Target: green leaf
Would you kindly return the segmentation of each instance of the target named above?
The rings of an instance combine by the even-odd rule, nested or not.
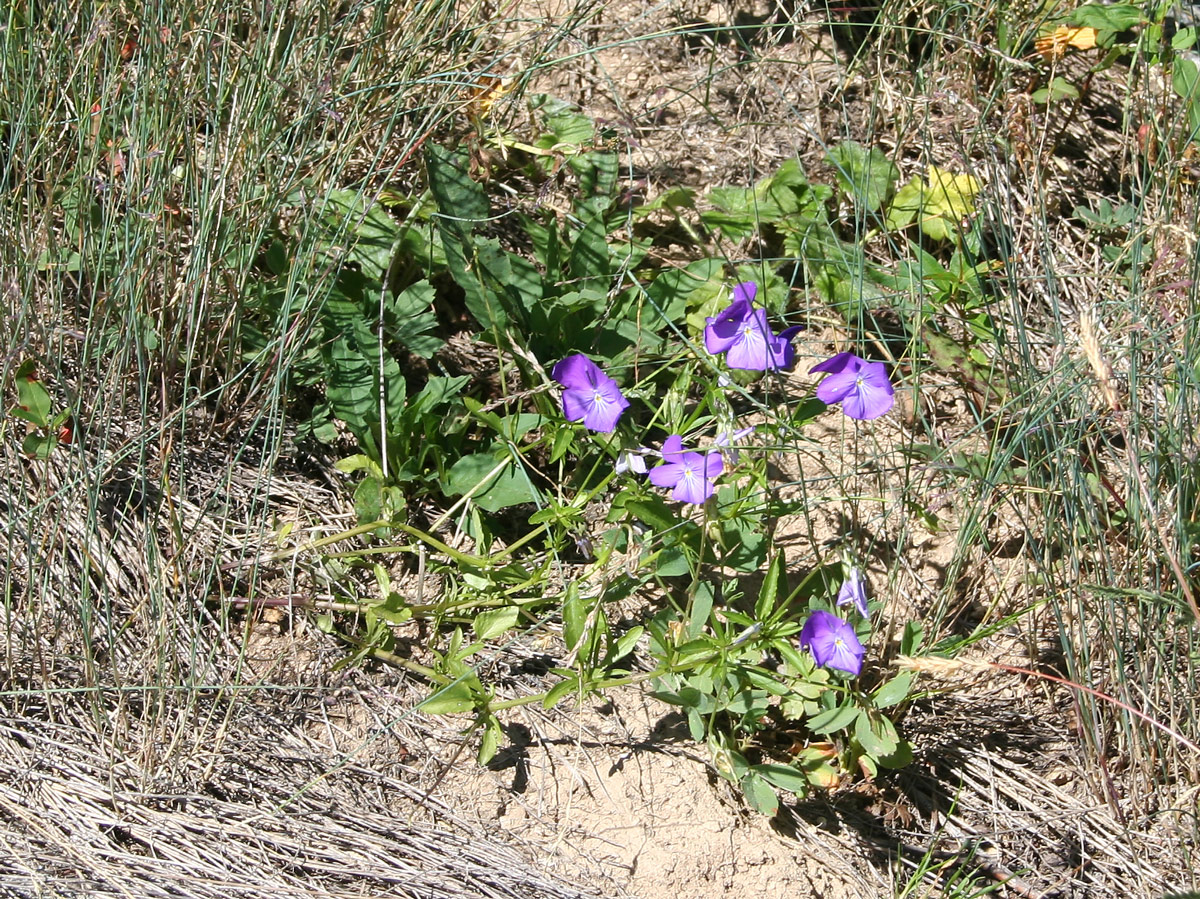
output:
[[[744,514],[730,520],[722,521],[720,525],[722,545],[726,548],[722,562],[734,571],[745,573],[752,573],[758,570],[766,558],[768,550],[768,541],[766,531],[757,515]]]
[[[575,289],[582,290],[590,286],[607,290],[611,275],[611,269],[607,239],[607,230],[603,213],[598,212],[587,220],[577,234],[568,259],[568,274],[574,283]]]
[[[430,714],[450,714],[471,711],[475,706],[475,698],[471,683],[466,679],[459,679],[437,690],[417,706],[423,711]]]
[[[22,442],[22,451],[26,456],[34,459],[43,460],[49,458],[58,443],[57,435],[49,434],[29,433]]]
[[[809,729],[815,734],[825,734],[843,730],[855,722],[860,711],[857,707],[847,705],[824,711],[812,717],[808,723]]]
[[[772,763],[754,765],[751,770],[758,774],[775,787],[795,794],[801,797],[807,795],[810,785],[808,778],[804,773],[791,766]]]
[[[1175,92],[1186,104],[1189,124],[1194,138],[1200,127],[1200,71],[1193,60],[1185,57],[1175,60],[1172,75],[1172,85]]]
[[[382,479],[382,469],[376,461],[363,454],[356,454],[334,461],[334,469],[344,473],[353,473],[364,471],[374,477]]]
[[[855,737],[866,753],[876,759],[888,756],[898,748],[899,738],[891,721],[884,716],[870,713],[866,710],[860,710],[855,722]]]
[[[969,174],[955,174],[931,164],[928,167],[927,183],[923,190],[920,227],[927,236],[935,240],[945,240],[957,233],[959,221],[975,212],[974,200],[980,189],[979,181]]]
[[[483,734],[477,756],[477,763],[482,766],[488,764],[495,756],[498,750],[500,738],[502,733],[501,726],[495,715],[487,714],[483,729]]]
[[[445,345],[445,341],[431,332],[439,328],[438,320],[432,309],[435,297],[434,289],[427,280],[421,280],[407,287],[386,304],[386,310],[389,314],[389,332],[410,351],[421,358],[429,359]]]
[[[884,224],[885,228],[890,231],[900,230],[908,226],[916,217],[921,208],[921,203],[924,190],[920,177],[914,177],[896,192],[889,207]]]
[[[50,395],[40,380],[35,377],[31,363],[26,361],[18,371],[16,382],[18,397],[18,407],[10,411],[13,416],[28,421],[41,428],[48,428],[52,401]]]
[[[873,703],[877,709],[884,709],[896,704],[907,698],[911,685],[913,675],[911,671],[904,671],[881,686],[873,696]]]
[[[332,247],[348,247],[344,259],[359,266],[363,275],[373,284],[381,283],[389,266],[400,227],[381,204],[374,203],[360,191],[349,189],[332,189],[326,194],[320,215],[328,233],[328,239]]]
[[[714,591],[711,584],[700,582],[696,587],[691,604],[686,632],[688,638],[694,638],[700,635],[707,624],[714,601]]]
[[[644,627],[639,625],[631,628],[619,637],[614,645],[612,656],[614,660],[622,658],[632,652],[637,643],[644,631]]]
[[[465,306],[483,328],[498,333],[507,323],[507,317],[500,299],[485,277],[503,252],[495,241],[474,239],[475,226],[487,218],[490,209],[486,193],[469,175],[469,160],[465,154],[426,144],[426,170],[429,187],[438,211],[436,220],[451,277],[463,289]]]
[[[680,577],[690,575],[692,571],[688,556],[682,548],[677,546],[664,548],[659,554],[655,566],[655,573],[661,577]]]
[[[779,806],[778,796],[766,779],[752,771],[742,779],[741,786],[748,803],[753,809],[766,816],[773,816],[777,813]]]
[[[572,676],[555,684],[547,693],[542,702],[543,708],[548,710],[554,707],[562,698],[568,694],[578,692],[580,685],[578,676],[572,674]]]
[[[773,616],[780,596],[781,589],[786,589],[785,570],[785,554],[783,548],[779,547],[769,566],[761,584],[755,608],[755,619],[759,621],[767,621]]]
[[[1033,102],[1041,104],[1067,99],[1078,99],[1080,95],[1079,89],[1062,77],[1055,76],[1047,86],[1034,91],[1031,97]]]
[[[856,142],[848,141],[830,150],[827,158],[835,168],[835,175],[844,192],[861,208],[871,212],[878,210],[885,202],[900,174],[897,168],[882,151],[875,147],[868,150]]]
[[[666,532],[678,525],[679,520],[675,513],[658,497],[646,500],[632,500],[626,503],[625,507],[628,512],[641,522],[657,532]]]
[[[890,769],[898,769],[906,766],[912,762],[914,757],[912,746],[908,741],[900,739],[895,750],[891,754],[875,757],[880,766]]]
[[[1101,31],[1121,32],[1135,27],[1148,21],[1141,7],[1123,3],[1116,4],[1086,4],[1075,9],[1069,16],[1069,21],[1076,26],[1088,26]]]
[[[515,626],[519,618],[519,609],[514,606],[484,611],[476,615],[472,625],[478,640],[488,640],[499,636]]]
[[[917,651],[921,645],[924,631],[923,626],[919,621],[911,620],[906,624],[902,633],[900,644],[900,654],[908,656],[913,656]]]
[[[449,469],[443,488],[447,496],[471,495],[472,500],[482,509],[492,512],[515,505],[536,501],[537,495],[523,470],[518,470],[511,460],[503,460],[490,453],[474,453],[462,457]]]
[[[568,651],[574,650],[579,644],[585,628],[587,616],[587,611],[580,596],[577,582],[572,582],[567,589],[562,608],[563,628],[564,641]]]

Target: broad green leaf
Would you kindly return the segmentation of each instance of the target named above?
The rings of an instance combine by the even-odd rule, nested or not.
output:
[[[773,816],[777,813],[779,806],[778,796],[766,779],[752,771],[745,776],[741,782],[742,789],[750,806],[760,813],[769,816]]]
[[[427,280],[421,280],[409,286],[389,302],[387,310],[393,318],[389,323],[395,338],[410,351],[421,358],[429,359],[445,345],[445,341],[431,332],[436,331],[440,325],[432,309],[435,296],[434,289]]]
[[[525,473],[517,468],[511,460],[503,460],[490,453],[476,453],[463,456],[453,465],[447,474],[443,487],[447,496],[471,495],[472,500],[482,509],[492,512],[515,505],[535,501],[537,495]]]
[[[896,704],[907,698],[911,685],[913,675],[911,671],[903,671],[880,687],[873,696],[873,703],[877,709],[884,709]]]
[[[644,631],[643,626],[634,626],[619,637],[614,644],[614,649],[612,655],[613,659],[620,659],[632,652],[637,643]]]
[[[430,714],[451,714],[469,711],[475,707],[475,701],[472,684],[465,679],[460,679],[438,689],[420,704],[419,708],[423,711]]]
[[[1101,31],[1122,32],[1144,23],[1148,20],[1142,7],[1124,3],[1113,4],[1084,4],[1070,13],[1069,20],[1074,25],[1091,27]]]
[[[1036,103],[1042,104],[1067,99],[1078,99],[1080,95],[1079,89],[1062,77],[1056,75],[1048,85],[1033,92],[1031,99]]]
[[[590,286],[607,288],[611,275],[611,269],[607,239],[607,232],[603,214],[597,213],[587,220],[577,234],[568,259],[568,274],[578,291]]]
[[[729,520],[722,521],[720,526],[722,543],[725,549],[723,563],[735,571],[743,573],[751,573],[759,570],[767,555],[768,543],[766,530],[757,517],[746,514]]]
[[[25,362],[18,371],[16,378],[18,397],[18,408],[11,410],[11,414],[42,428],[48,428],[52,401],[50,395],[41,381],[35,377],[32,362]]]
[[[802,797],[809,793],[810,781],[806,774],[791,766],[772,763],[754,765],[752,771],[760,775],[774,786]]]
[[[632,500],[625,504],[626,510],[641,522],[657,532],[665,532],[679,525],[679,519],[661,499],[656,497],[648,500]]]
[[[956,233],[956,223],[975,211],[975,198],[980,190],[979,181],[969,174],[955,174],[931,164],[928,168],[927,183],[922,196],[921,229],[932,239],[946,239]]]
[[[478,640],[488,640],[497,637],[514,627],[519,619],[519,609],[514,606],[483,611],[476,615],[472,625]]]
[[[1190,126],[1193,138],[1200,129],[1200,70],[1194,61],[1184,56],[1174,61],[1172,77],[1172,85],[1176,94],[1185,102]]]
[[[911,763],[914,757],[911,744],[906,740],[900,739],[895,749],[889,754],[877,757],[876,760],[881,767],[892,769],[896,769],[904,767]]]
[[[878,210],[886,200],[900,174],[897,168],[882,151],[875,147],[868,150],[856,142],[849,141],[829,150],[828,159],[835,168],[835,175],[844,192],[851,197],[856,205],[870,212]]]
[[[365,278],[374,283],[382,282],[391,260],[395,243],[400,231],[400,226],[380,203],[374,203],[359,191],[348,189],[333,189],[326,194],[320,216],[328,231],[331,244],[336,247],[348,247],[344,260],[358,264]]]
[[[889,719],[877,713],[873,714],[864,709],[859,711],[855,724],[855,737],[866,753],[876,759],[890,755],[898,749],[899,739],[894,726]]]
[[[22,451],[27,457],[40,460],[48,459],[58,443],[57,435],[52,434],[29,433],[22,442]]]

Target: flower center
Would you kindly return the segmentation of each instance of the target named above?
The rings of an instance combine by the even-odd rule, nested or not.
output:
[[[843,639],[837,636],[834,641],[834,645],[838,650],[842,650],[846,648],[846,645]]]

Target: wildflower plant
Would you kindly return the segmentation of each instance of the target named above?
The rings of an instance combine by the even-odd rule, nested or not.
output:
[[[661,580],[685,576],[691,581],[687,606],[665,608],[648,623],[650,653],[658,665],[648,676],[660,698],[684,708],[693,736],[709,746],[717,770],[741,786],[751,805],[768,814],[778,807],[777,790],[803,794],[813,788],[835,786],[853,770],[869,772],[908,761],[909,749],[882,710],[907,698],[908,675],[880,684],[878,674],[864,675],[873,653],[865,582],[858,568],[851,568],[834,597],[831,577],[811,578],[791,591],[783,553],[768,551],[766,519],[781,510],[771,510],[759,429],[739,420],[725,391],[733,388],[719,380],[708,385],[704,401],[713,414],[687,416],[686,394],[659,407],[691,425],[686,447],[683,433],[669,433],[656,453],[649,433],[623,433],[610,470],[620,486],[608,516],[614,522],[631,515],[652,528],[640,558]],[[706,319],[701,336],[707,362],[747,371],[783,372],[795,364],[794,327],[774,333],[765,310],[754,306],[758,285],[745,280],[732,287],[730,303]],[[565,387],[561,399],[563,419],[582,422],[602,441],[624,421],[633,432],[652,410],[629,402],[600,367],[577,353],[554,364],[553,378]],[[893,390],[885,366],[841,352],[812,369],[827,376],[816,388],[817,410],[838,402],[848,417],[865,420],[880,417],[892,407]],[[586,626],[569,628],[568,641],[578,665],[547,699],[595,687],[598,669],[612,656],[612,640],[595,608],[569,617],[600,624],[588,639]],[[794,758],[772,758],[751,749],[763,729],[791,726],[802,721],[811,739]],[[739,609],[736,583],[705,575],[715,565],[753,573],[770,556],[769,574],[751,615]],[[807,600],[807,614],[797,614],[800,596]],[[905,633],[911,649],[919,636]],[[668,493],[647,493],[646,485]],[[833,609],[847,607],[848,618]]]
[[[332,316],[326,333],[334,350],[318,361],[337,376],[326,393],[332,413],[347,423],[364,450],[338,467],[366,474],[356,494],[363,536],[399,534],[445,558],[439,572],[454,586],[454,607],[409,604],[375,565],[381,598],[367,604],[357,652],[404,664],[435,686],[422,708],[430,713],[471,713],[482,737],[477,757],[485,763],[498,750],[503,709],[539,700],[546,707],[621,684],[643,683],[685,714],[693,738],[707,746],[716,770],[740,786],[752,807],[772,814],[782,792],[801,795],[906,762],[912,753],[890,717],[908,698],[911,674],[888,677],[882,642],[873,635],[863,576],[834,562],[799,571],[773,539],[777,521],[801,508],[781,495],[768,463],[769,454],[818,415],[840,414],[866,422],[888,414],[895,398],[887,365],[842,352],[807,366],[820,382],[799,370],[798,326],[786,324],[788,286],[772,271],[728,270],[723,260],[706,257],[682,269],[654,273],[638,268],[647,251],[635,238],[611,245],[616,159],[591,150],[590,124],[549,103],[547,149],[578,142],[571,164],[582,190],[565,231],[551,213],[524,221],[536,260],[524,259],[475,226],[489,217],[488,201],[463,154],[431,146],[426,159],[434,215],[393,234],[391,217],[349,210],[344,221],[366,221],[406,256],[439,260],[444,269],[417,273],[382,319],[406,352],[430,360],[445,342],[429,309],[436,283],[451,281],[501,363],[501,380],[519,378],[527,390],[484,403],[465,376],[433,377],[411,394],[395,357],[384,358],[382,379],[361,359],[380,348],[376,330],[354,326],[352,348]],[[472,664],[487,643],[535,619],[550,600],[566,650],[545,694],[499,700]],[[458,550],[404,518],[415,487],[452,498],[457,527],[475,548]],[[392,626],[422,616],[453,628],[449,639],[430,647],[433,664],[407,662],[396,655]],[[625,630],[609,619],[608,607],[635,592],[662,597],[659,609]],[[796,192],[799,213],[819,216],[824,189],[809,188],[793,165],[779,174],[780,189]],[[525,508],[530,532],[496,549],[499,526],[489,513]],[[367,290],[346,281],[346,294],[379,296],[386,272],[363,250],[346,279],[371,269],[380,280]],[[558,596],[546,590],[547,573],[566,553],[582,568]],[[536,535],[544,535],[549,553],[517,555]],[[915,652],[921,633],[910,626],[900,641],[906,655]],[[765,738],[771,731],[791,734],[786,752]],[[604,508],[600,533],[589,505],[600,500]],[[616,554],[626,557],[623,574],[611,575]],[[628,657],[639,652],[646,670],[631,669]],[[338,597],[339,608],[356,608],[356,597]],[[745,594],[749,578],[761,583],[755,597]]]

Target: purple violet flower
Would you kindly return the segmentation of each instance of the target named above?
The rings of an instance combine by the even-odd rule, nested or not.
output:
[[[704,336],[706,350],[713,355],[726,352],[726,362],[730,368],[746,370],[770,370],[787,368],[793,363],[795,354],[790,340],[801,328],[797,326],[789,328],[777,335],[771,331],[765,310],[752,308],[758,286],[753,282],[743,282],[734,287],[734,301],[715,317],[707,317]]]
[[[888,412],[894,404],[894,389],[889,381],[885,365],[881,362],[869,362],[849,352],[842,352],[812,367],[810,373],[824,372],[829,374],[817,387],[816,396],[825,404],[830,405],[841,402],[844,414],[853,419],[874,419]]]
[[[818,665],[837,669],[853,675],[860,674],[865,650],[851,625],[834,614],[824,611],[814,611],[803,626],[799,640],[800,648],[810,650]]]
[[[840,589],[836,602],[837,606],[853,605],[862,617],[869,617],[868,602],[865,589],[865,583],[860,572],[857,568],[851,568],[849,576]]]
[[[701,504],[715,493],[713,481],[723,472],[723,458],[719,452],[711,452],[705,455],[694,452],[684,452],[681,435],[670,435],[664,443],[662,452],[664,463],[650,470],[649,480],[658,487],[672,488],[671,498],[686,503]]]
[[[603,433],[613,432],[622,413],[630,404],[621,392],[616,382],[607,375],[585,355],[575,353],[556,364],[552,372],[552,377],[566,388],[563,393],[562,404],[565,417],[570,421],[582,421],[588,429]]]

